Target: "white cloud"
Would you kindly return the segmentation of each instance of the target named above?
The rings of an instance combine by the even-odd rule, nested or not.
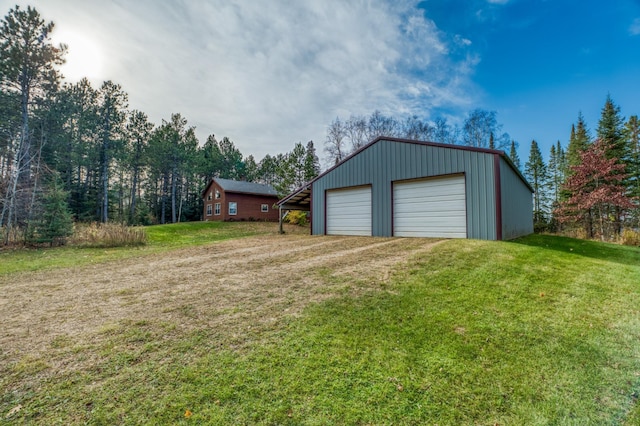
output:
[[[632,35],[640,35],[640,18],[639,18],[634,19],[634,20],[629,28],[629,34]]]
[[[259,159],[266,154],[290,151],[295,142],[313,139],[319,149],[324,141],[326,126],[338,115],[346,119],[350,114],[367,114],[377,109],[388,114],[409,113],[427,116],[433,108],[453,108],[469,105],[469,77],[478,61],[474,56],[456,62],[451,59],[445,38],[432,21],[424,17],[415,0],[387,1],[262,2],[225,0],[169,2],[116,0],[109,2],[98,0],[31,0],[45,19],[56,22],[57,27],[84,33],[100,45],[105,59],[102,78],[120,83],[129,95],[130,107],[144,111],[157,123],[178,111],[196,127],[201,141],[210,133],[231,138],[245,155],[253,154]],[[0,4],[7,12],[14,2],[0,0]],[[460,39],[457,47],[468,45],[471,41]]]

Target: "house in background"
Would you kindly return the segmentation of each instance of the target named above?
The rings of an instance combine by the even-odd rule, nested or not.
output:
[[[202,194],[204,203],[203,221],[239,221],[243,220],[256,221],[278,221],[279,208],[274,208],[274,204],[278,201],[277,191],[270,185],[260,184],[251,182],[239,181],[217,178],[213,178]]]
[[[533,233],[532,198],[533,189],[503,151],[384,137],[379,137],[296,191],[279,201],[278,205],[283,210],[305,210],[311,212],[312,222],[311,232],[315,235],[350,235],[463,238],[491,240],[506,240]]]

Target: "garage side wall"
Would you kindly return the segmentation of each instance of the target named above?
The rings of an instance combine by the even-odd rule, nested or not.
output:
[[[467,200],[467,228],[468,238],[487,239],[492,240],[496,239],[496,206],[493,155],[488,153],[451,148],[424,145],[417,143],[380,140],[346,161],[314,182],[312,188],[313,198],[312,215],[313,219],[312,234],[325,235],[325,191],[332,189],[368,185],[372,187],[372,236],[393,236],[392,195],[392,186],[394,181],[463,173],[465,176]]]
[[[533,200],[532,193],[506,161],[504,158],[500,158],[501,189],[502,197],[502,231],[503,239],[508,240],[533,233]]]

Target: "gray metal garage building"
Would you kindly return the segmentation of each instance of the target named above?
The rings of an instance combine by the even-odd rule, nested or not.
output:
[[[281,210],[309,210],[312,218],[311,233],[317,235],[354,235],[466,238],[492,240],[510,239],[533,233],[532,200],[532,188],[503,151],[383,137],[374,140],[316,178],[278,202]]]

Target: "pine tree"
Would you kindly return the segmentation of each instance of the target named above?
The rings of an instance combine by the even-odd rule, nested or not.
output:
[[[73,219],[67,203],[68,194],[63,190],[61,181],[58,175],[55,175],[53,180],[43,197],[42,210],[33,224],[29,228],[27,240],[32,243],[47,243],[52,246],[66,243],[66,238],[73,234]]]
[[[4,194],[5,201],[0,216],[0,227],[7,226],[5,244],[12,228],[30,216],[29,205],[34,205],[19,196],[31,197],[28,193],[31,189],[31,161],[32,155],[30,119],[36,102],[44,97],[56,87],[61,77],[55,66],[63,64],[66,45],[53,46],[50,35],[54,28],[53,22],[45,23],[36,9],[29,6],[24,11],[18,6],[12,8],[0,23],[0,88],[19,97],[20,125],[18,144],[13,147],[12,176]]]
[[[610,96],[607,96],[606,101],[601,113],[597,131],[598,138],[606,149],[606,155],[608,159],[615,159],[616,163],[624,165],[624,169],[625,173],[629,172],[627,165],[629,158],[629,152],[626,140],[624,136],[624,120],[620,115],[620,108],[614,104]],[[621,217],[622,213],[619,207],[616,207],[614,213],[616,217],[616,234],[620,234],[622,226],[622,222]],[[631,183],[627,177],[623,183],[626,187],[630,187]]]
[[[306,146],[306,151],[304,161],[304,182],[309,182],[310,181],[320,174],[320,165],[318,156],[317,156],[313,141],[309,141]]]
[[[550,195],[553,203],[558,203],[561,198],[561,188],[565,178],[565,153],[561,145],[560,140],[556,144],[551,146],[548,166],[549,182]]]
[[[146,159],[144,155],[153,129],[153,124],[149,122],[146,114],[140,111],[132,111],[129,116],[129,120],[126,127],[127,133],[127,157],[124,165],[130,170],[131,176],[131,189],[129,203],[128,221],[131,225],[136,222],[137,214],[136,210],[140,196],[140,180],[143,170],[146,165]]]
[[[124,127],[126,117],[125,112],[127,105],[128,95],[122,90],[121,86],[110,81],[105,81],[102,85],[99,92],[99,124],[98,129],[100,137],[100,177],[101,191],[99,207],[97,206],[98,215],[100,222],[105,223],[109,221],[109,194],[111,165],[114,158],[122,152]]]
[[[625,163],[628,159],[628,147],[624,135],[624,119],[620,114],[620,108],[614,104],[610,96],[607,97],[605,104],[602,110],[597,130],[597,137],[608,147],[607,152],[607,158],[617,158],[619,163]]]
[[[537,231],[541,231],[545,229],[547,224],[548,198],[547,190],[548,186],[548,176],[547,169],[537,143],[535,140],[532,140],[529,158],[525,165],[525,170],[524,174],[534,190],[534,204],[533,208],[534,222],[534,227]]]
[[[566,165],[565,162],[565,154],[560,142],[559,140],[556,145],[552,145],[550,149],[548,168],[549,181],[548,182],[548,187],[551,205],[551,209],[550,228],[555,231],[559,231],[559,224],[555,216],[554,211],[557,209],[562,198],[562,188],[565,178]]]
[[[522,169],[521,168],[521,163],[518,155],[517,150],[516,144],[514,140],[511,141],[509,157],[518,170]]]
[[[581,158],[581,153],[587,149],[590,143],[590,137],[582,113],[579,113],[577,125],[572,127],[571,135],[567,151],[567,162],[569,167],[580,164]]]
[[[222,165],[222,155],[220,151],[219,144],[214,135],[209,135],[204,145],[200,151],[200,174],[206,185],[215,177],[220,176]]]
[[[258,166],[253,155],[249,155],[243,160],[244,166],[244,170],[243,168],[244,173],[243,180],[250,182],[255,182],[258,178]]]

